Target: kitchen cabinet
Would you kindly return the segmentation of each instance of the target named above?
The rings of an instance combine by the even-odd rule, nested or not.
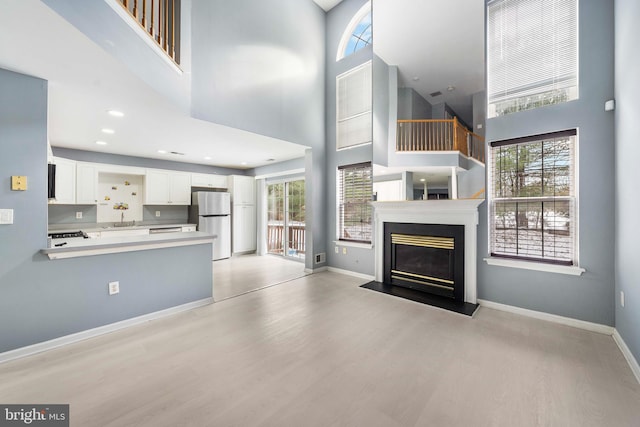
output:
[[[256,216],[256,209],[255,205],[234,205],[232,211],[232,231],[233,253],[241,253],[255,251],[257,247]]]
[[[257,247],[256,223],[257,223],[255,202],[256,196],[255,177],[232,175],[229,178],[229,190],[231,194],[232,208],[232,250],[233,254],[255,251]]]
[[[209,188],[213,188],[228,189],[228,177],[219,175],[209,174],[201,174],[193,173],[191,176],[191,186],[196,187]]]
[[[98,182],[98,171],[95,164],[80,162],[78,162],[76,168],[76,204],[97,204]]]
[[[246,176],[231,175],[229,178],[229,190],[231,194],[231,199],[232,203],[237,204],[255,205],[255,196],[256,190],[254,177]]]
[[[76,204],[76,162],[72,160],[57,157],[53,157],[53,162],[56,166],[55,185],[56,185],[55,198],[49,202],[55,204]]]
[[[145,195],[144,199],[146,205],[189,205],[191,201],[190,199],[191,187],[191,175],[188,173],[176,172],[165,170],[155,170],[147,169],[144,186],[145,190]]]

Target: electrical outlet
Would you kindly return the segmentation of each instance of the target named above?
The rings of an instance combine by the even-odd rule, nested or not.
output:
[[[80,212],[76,212],[76,219],[82,219],[83,214],[82,214],[81,210]]]
[[[621,307],[624,307],[625,305],[625,299],[624,292],[622,291],[620,291],[620,303]]]
[[[337,246],[335,246],[335,253],[338,254],[339,252],[339,247]]]
[[[344,247],[342,249],[342,254],[345,255],[347,254],[347,249],[348,248]]]
[[[114,295],[119,293],[119,281],[114,281],[116,282],[110,282],[108,286],[108,289],[109,295]]]
[[[155,217],[160,217],[161,215],[161,211],[155,211]]]

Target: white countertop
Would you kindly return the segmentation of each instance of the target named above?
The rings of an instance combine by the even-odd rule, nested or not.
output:
[[[218,236],[200,232],[183,232],[179,233],[155,234],[146,235],[92,239],[77,239],[70,241],[65,246],[42,249],[40,252],[46,255],[51,259],[60,259],[96,255],[154,249],[212,243]]]
[[[165,222],[156,222],[142,221],[135,224],[136,225],[122,227],[113,225],[116,223],[88,223],[66,224],[50,224],[48,227],[48,233],[59,232],[82,231],[86,233],[91,232],[95,232],[119,230],[144,229],[181,227],[188,226],[197,226],[197,224],[187,223]]]

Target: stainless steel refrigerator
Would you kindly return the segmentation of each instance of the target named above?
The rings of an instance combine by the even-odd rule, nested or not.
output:
[[[230,208],[230,193],[224,192],[212,192],[200,191],[192,193],[192,203],[190,209],[189,221],[198,225],[198,231],[205,232],[217,236],[213,244],[213,260],[217,260],[231,257],[231,231]]]

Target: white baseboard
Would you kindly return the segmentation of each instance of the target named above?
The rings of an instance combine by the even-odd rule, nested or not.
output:
[[[481,306],[493,309],[517,314],[529,317],[552,322],[607,335],[612,335],[614,332],[614,328],[610,326],[575,319],[547,313],[517,307],[480,299],[476,300]]]
[[[77,342],[137,325],[153,320],[158,319],[213,303],[213,297],[203,299],[151,313],[102,326],[72,334],[35,344],[8,351],[0,354],[0,363],[32,355]]]
[[[638,382],[640,383],[640,366],[628,347],[622,337],[616,329],[613,334],[613,338],[616,343],[627,361],[630,367]]]
[[[327,270],[331,272],[347,275],[367,280],[371,281],[375,280],[375,276],[365,274],[343,269],[332,267],[327,267]]]
[[[321,272],[326,271],[327,271],[327,267],[325,266],[316,268],[313,269],[305,268],[304,272],[308,274],[312,274]]]

